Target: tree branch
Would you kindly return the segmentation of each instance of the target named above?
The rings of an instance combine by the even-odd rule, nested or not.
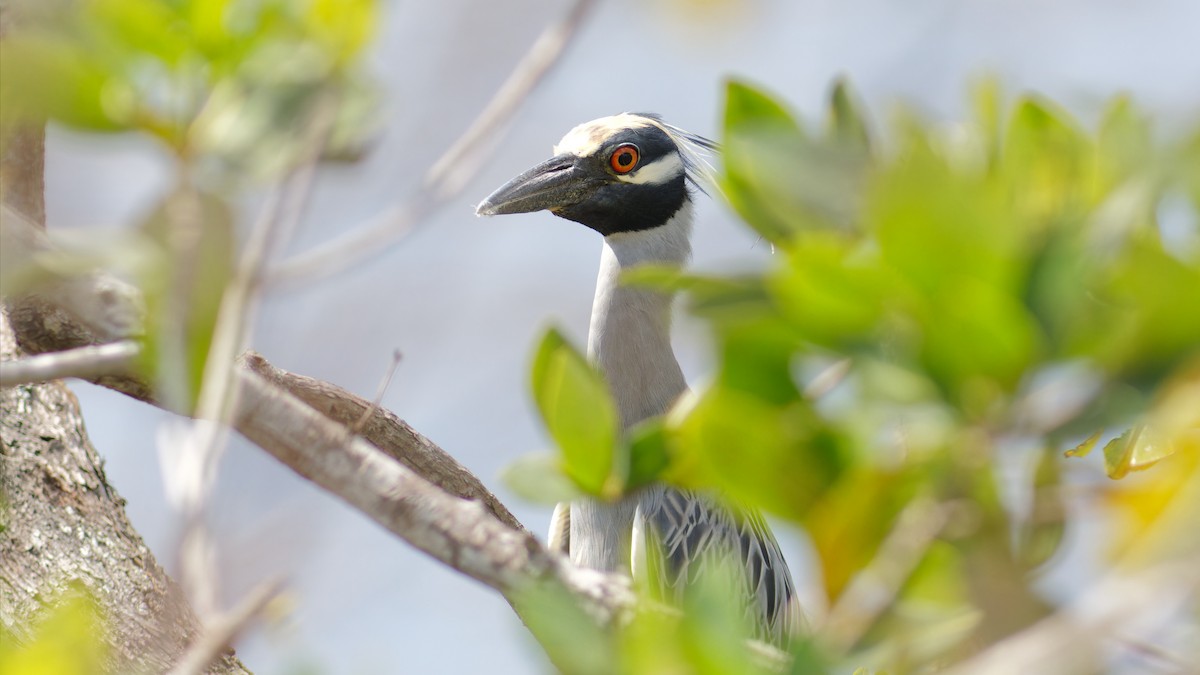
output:
[[[248,353],[240,359],[241,366],[296,397],[329,419],[347,428],[357,427],[360,435],[383,452],[449,494],[464,499],[479,501],[501,522],[515,530],[524,531],[524,527],[481,481],[450,455],[390,411],[326,382],[278,369],[257,353]],[[251,438],[257,422],[247,422],[238,429]]]
[[[240,401],[232,421],[258,445],[293,470],[358,508],[378,523],[441,562],[508,595],[515,590],[540,580],[557,579],[592,603],[594,612],[607,617],[632,604],[633,598],[624,580],[617,576],[587,573],[546,550],[529,532],[503,524],[483,503],[453,496],[404,465],[394,461],[362,438],[349,435],[345,426],[329,419],[256,373],[270,368],[262,358],[251,354],[241,360],[246,366],[238,370]]]
[[[1089,660],[1096,658],[1117,628],[1140,617],[1182,610],[1180,604],[1200,588],[1200,557],[1193,555],[1183,559],[1160,563],[1132,574],[1114,571],[1070,604],[1027,628],[991,645],[977,655],[946,670],[946,675],[1000,675],[1019,672],[1084,672],[1096,668]],[[1090,643],[1094,648],[1080,647]]]
[[[281,581],[275,580],[262,584],[251,591],[235,608],[225,615],[210,623],[170,672],[170,675],[201,675],[231,644],[234,638],[246,627],[248,623],[261,613],[268,603],[278,595],[282,586]]]
[[[369,256],[380,252],[406,234],[411,228],[457,195],[481,167],[498,143],[501,129],[509,122],[519,106],[559,60],[594,4],[596,0],[576,0],[563,18],[547,27],[471,125],[426,172],[418,192],[367,221],[349,229],[346,234],[320,247],[282,262],[271,271],[270,281],[277,284],[291,284],[315,281],[338,273]]]
[[[86,379],[113,374],[129,374],[134,358],[139,352],[139,346],[133,341],[121,341],[113,343],[76,348],[60,352],[43,354],[14,361],[0,362],[0,388],[73,377]]]
[[[330,384],[278,370],[257,354],[247,353],[234,370],[235,404],[230,417],[233,427],[290,468],[348,502],[393,533],[443,563],[494,588],[506,596],[533,582],[562,582],[598,619],[609,620],[631,607],[635,598],[625,577],[580,568],[542,546],[483,484],[449,455],[388,411],[377,407],[363,426],[363,438],[350,433],[349,426],[357,422],[372,404]],[[41,349],[52,349],[58,339],[73,339],[82,333],[80,326],[47,322],[30,315],[24,341]],[[96,382],[153,403],[152,389],[133,378],[98,378]],[[381,442],[386,452],[366,440]]]

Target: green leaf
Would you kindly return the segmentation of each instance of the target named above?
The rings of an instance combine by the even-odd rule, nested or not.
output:
[[[602,628],[578,603],[573,594],[557,583],[547,582],[532,585],[515,593],[514,604],[523,621],[545,651],[556,668],[565,675],[607,675],[620,672],[616,663],[617,653],[612,634]]]
[[[535,503],[554,504],[576,500],[582,495],[575,483],[563,472],[561,460],[557,455],[537,454],[529,454],[519,458],[507,466],[501,474],[501,478],[507,487],[520,497]]]
[[[870,466],[860,466],[844,472],[834,481],[830,481],[803,520],[821,564],[826,595],[831,602],[840,597],[856,574],[872,561],[881,544],[891,531],[900,512],[913,497],[917,481],[916,471],[882,469]]]
[[[865,152],[870,150],[871,140],[867,122],[848,81],[844,78],[837,78],[830,95],[827,126],[830,135],[841,145]]]
[[[71,590],[48,606],[33,628],[32,639],[17,640],[10,636],[8,627],[0,625],[0,675],[88,675],[106,671],[108,649],[105,637],[107,630],[100,608],[82,585],[76,582]]]
[[[91,0],[85,5],[87,18],[119,59],[134,59],[152,56],[173,67],[191,50],[189,30],[184,17],[179,15],[170,3],[152,0]]]
[[[7,37],[0,45],[0,122],[6,130],[16,124],[35,123],[48,118],[76,128],[92,131],[113,131],[125,128],[125,116],[129,113],[127,89],[119,74],[108,71],[102,62],[89,56],[78,43],[61,37],[34,34],[22,37]]]
[[[614,451],[618,437],[618,415],[606,385],[601,377],[556,329],[549,329],[541,340],[534,359],[532,378],[534,399],[548,431],[562,453],[563,467],[569,477],[589,494],[612,498],[620,496],[623,485],[616,472],[624,468],[614,466]]]
[[[1013,182],[1013,197],[1023,212],[1040,219],[1078,214],[1095,201],[1095,166],[1092,143],[1082,132],[1068,113],[1047,101],[1032,97],[1028,97],[1019,102],[1008,126],[1002,153],[1004,172]]]
[[[1071,457],[1082,458],[1087,456],[1095,447],[1104,430],[1098,430],[1080,443],[1064,452],[1064,457]]]
[[[626,490],[632,490],[657,480],[670,464],[669,433],[661,418],[653,418],[637,425],[630,431],[627,451],[629,455],[629,467]]]
[[[1032,508],[1027,522],[1023,524],[1018,552],[1020,560],[1029,568],[1035,568],[1044,564],[1058,551],[1064,538],[1066,517],[1058,455],[1054,452],[1044,450],[1041,454],[1033,479],[1032,492]]]
[[[215,195],[183,188],[167,197],[142,225],[142,229],[158,247],[158,265],[148,271],[143,283],[148,310],[147,345],[143,358],[160,385],[159,394],[167,406],[180,411],[190,411],[199,393],[221,303],[234,268],[233,214],[227,204]]]
[[[1118,96],[1110,103],[1104,114],[1098,135],[1098,152],[1105,178],[1114,184],[1144,170],[1152,158],[1153,144],[1149,121],[1136,108],[1131,98],[1127,96]]]
[[[862,254],[854,242],[830,232],[812,232],[796,238],[788,253],[788,265],[778,267],[768,278],[768,286],[782,311],[791,321],[805,340],[833,348],[844,348],[865,342],[872,335],[883,315],[886,284],[886,275],[876,256]]]
[[[801,205],[796,195],[796,188],[805,178],[798,172],[798,161],[803,151],[803,133],[794,118],[773,98],[744,82],[730,81],[726,89],[724,125],[722,190],[742,217],[762,235],[772,241],[783,241],[797,228],[796,215]]]
[[[345,62],[357,56],[373,35],[375,27],[378,23],[376,0],[311,0],[306,18],[307,28],[315,38],[319,42],[334,55],[336,61]]]
[[[781,405],[771,403],[757,396],[733,387],[716,386],[704,394],[682,419],[676,422],[675,450],[666,476],[671,482],[687,486],[719,486],[739,503],[770,511],[800,521],[813,502],[845,470],[848,460],[843,438],[826,424],[800,399]]]
[[[992,166],[999,152],[1001,137],[1001,109],[1002,99],[1001,90],[998,80],[993,77],[986,77],[979,81],[972,87],[970,100],[977,132],[982,140],[985,164],[988,168]]]
[[[1106,445],[1104,451],[1106,472],[1110,479],[1119,479],[1125,477],[1129,472],[1145,470],[1162,459],[1171,455],[1174,451],[1169,442],[1161,438],[1148,427],[1140,424],[1132,427]]]

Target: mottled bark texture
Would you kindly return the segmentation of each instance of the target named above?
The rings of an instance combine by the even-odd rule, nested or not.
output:
[[[19,641],[31,639],[30,628],[40,611],[74,583],[81,583],[94,596],[105,613],[110,651],[109,672],[162,672],[170,668],[194,638],[199,625],[178,590],[156,562],[124,513],[124,502],[105,478],[102,461],[87,438],[77,401],[62,381],[0,389],[0,527],[0,620],[4,631]],[[19,355],[7,318],[0,313],[0,360],[12,360]],[[209,670],[215,673],[247,672],[232,656],[226,655]]]
[[[123,501],[106,480],[101,459],[87,437],[76,398],[61,381],[0,389],[0,636],[20,642],[30,640],[33,623],[50,602],[77,583],[94,595],[108,625],[102,633],[109,644],[107,671],[124,673],[163,672],[178,660],[199,630],[198,622],[175,585],[161,569],[126,516]],[[44,227],[44,129],[38,125],[7,131],[0,141],[0,207],[20,213],[25,222]],[[13,360],[21,356],[5,307],[0,314],[0,360]],[[41,299],[16,302],[43,320],[56,315],[64,326],[74,325],[60,309],[53,309]],[[16,17],[12,3],[0,1],[0,38],[11,32]],[[230,653],[210,666],[211,673],[247,673]],[[95,341],[92,335],[78,335],[74,339],[82,344]],[[12,241],[5,241],[6,255],[18,248]],[[27,309],[37,303],[42,311]]]

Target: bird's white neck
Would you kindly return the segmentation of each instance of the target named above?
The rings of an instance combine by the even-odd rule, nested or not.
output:
[[[670,331],[672,294],[623,286],[619,279],[622,271],[643,263],[681,265],[690,257],[690,234],[692,222],[692,204],[686,199],[683,205],[665,225],[646,231],[613,234],[605,238],[590,325],[588,349],[589,357],[607,379],[620,413],[623,428],[627,428],[648,417],[665,412],[687,387],[671,346]]]

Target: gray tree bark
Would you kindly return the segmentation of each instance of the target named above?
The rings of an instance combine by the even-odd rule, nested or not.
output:
[[[175,584],[168,578],[127,518],[122,498],[106,480],[102,460],[88,439],[76,398],[60,380],[36,385],[24,385],[0,390],[0,525],[0,621],[4,631],[19,642],[33,639],[31,628],[40,612],[75,583],[81,583],[96,599],[105,617],[109,657],[108,672],[164,672],[174,665],[198,634],[198,622]],[[7,317],[0,312],[0,360],[13,360],[20,355]],[[209,668],[210,673],[248,673],[230,652]]]
[[[43,609],[75,584],[81,584],[95,597],[105,622],[109,672],[164,672],[176,663],[199,632],[199,623],[177,587],[159,565],[125,515],[124,501],[106,480],[101,459],[87,437],[76,398],[61,381],[0,389],[0,638],[24,642],[32,639],[32,628]],[[11,132],[0,144],[0,204],[18,211],[38,226],[44,226],[44,130],[31,127]],[[5,308],[0,314],[0,361],[14,360],[22,356]],[[229,651],[209,667],[211,673],[248,673]],[[0,1],[0,40],[10,30],[14,20],[12,5]]]

